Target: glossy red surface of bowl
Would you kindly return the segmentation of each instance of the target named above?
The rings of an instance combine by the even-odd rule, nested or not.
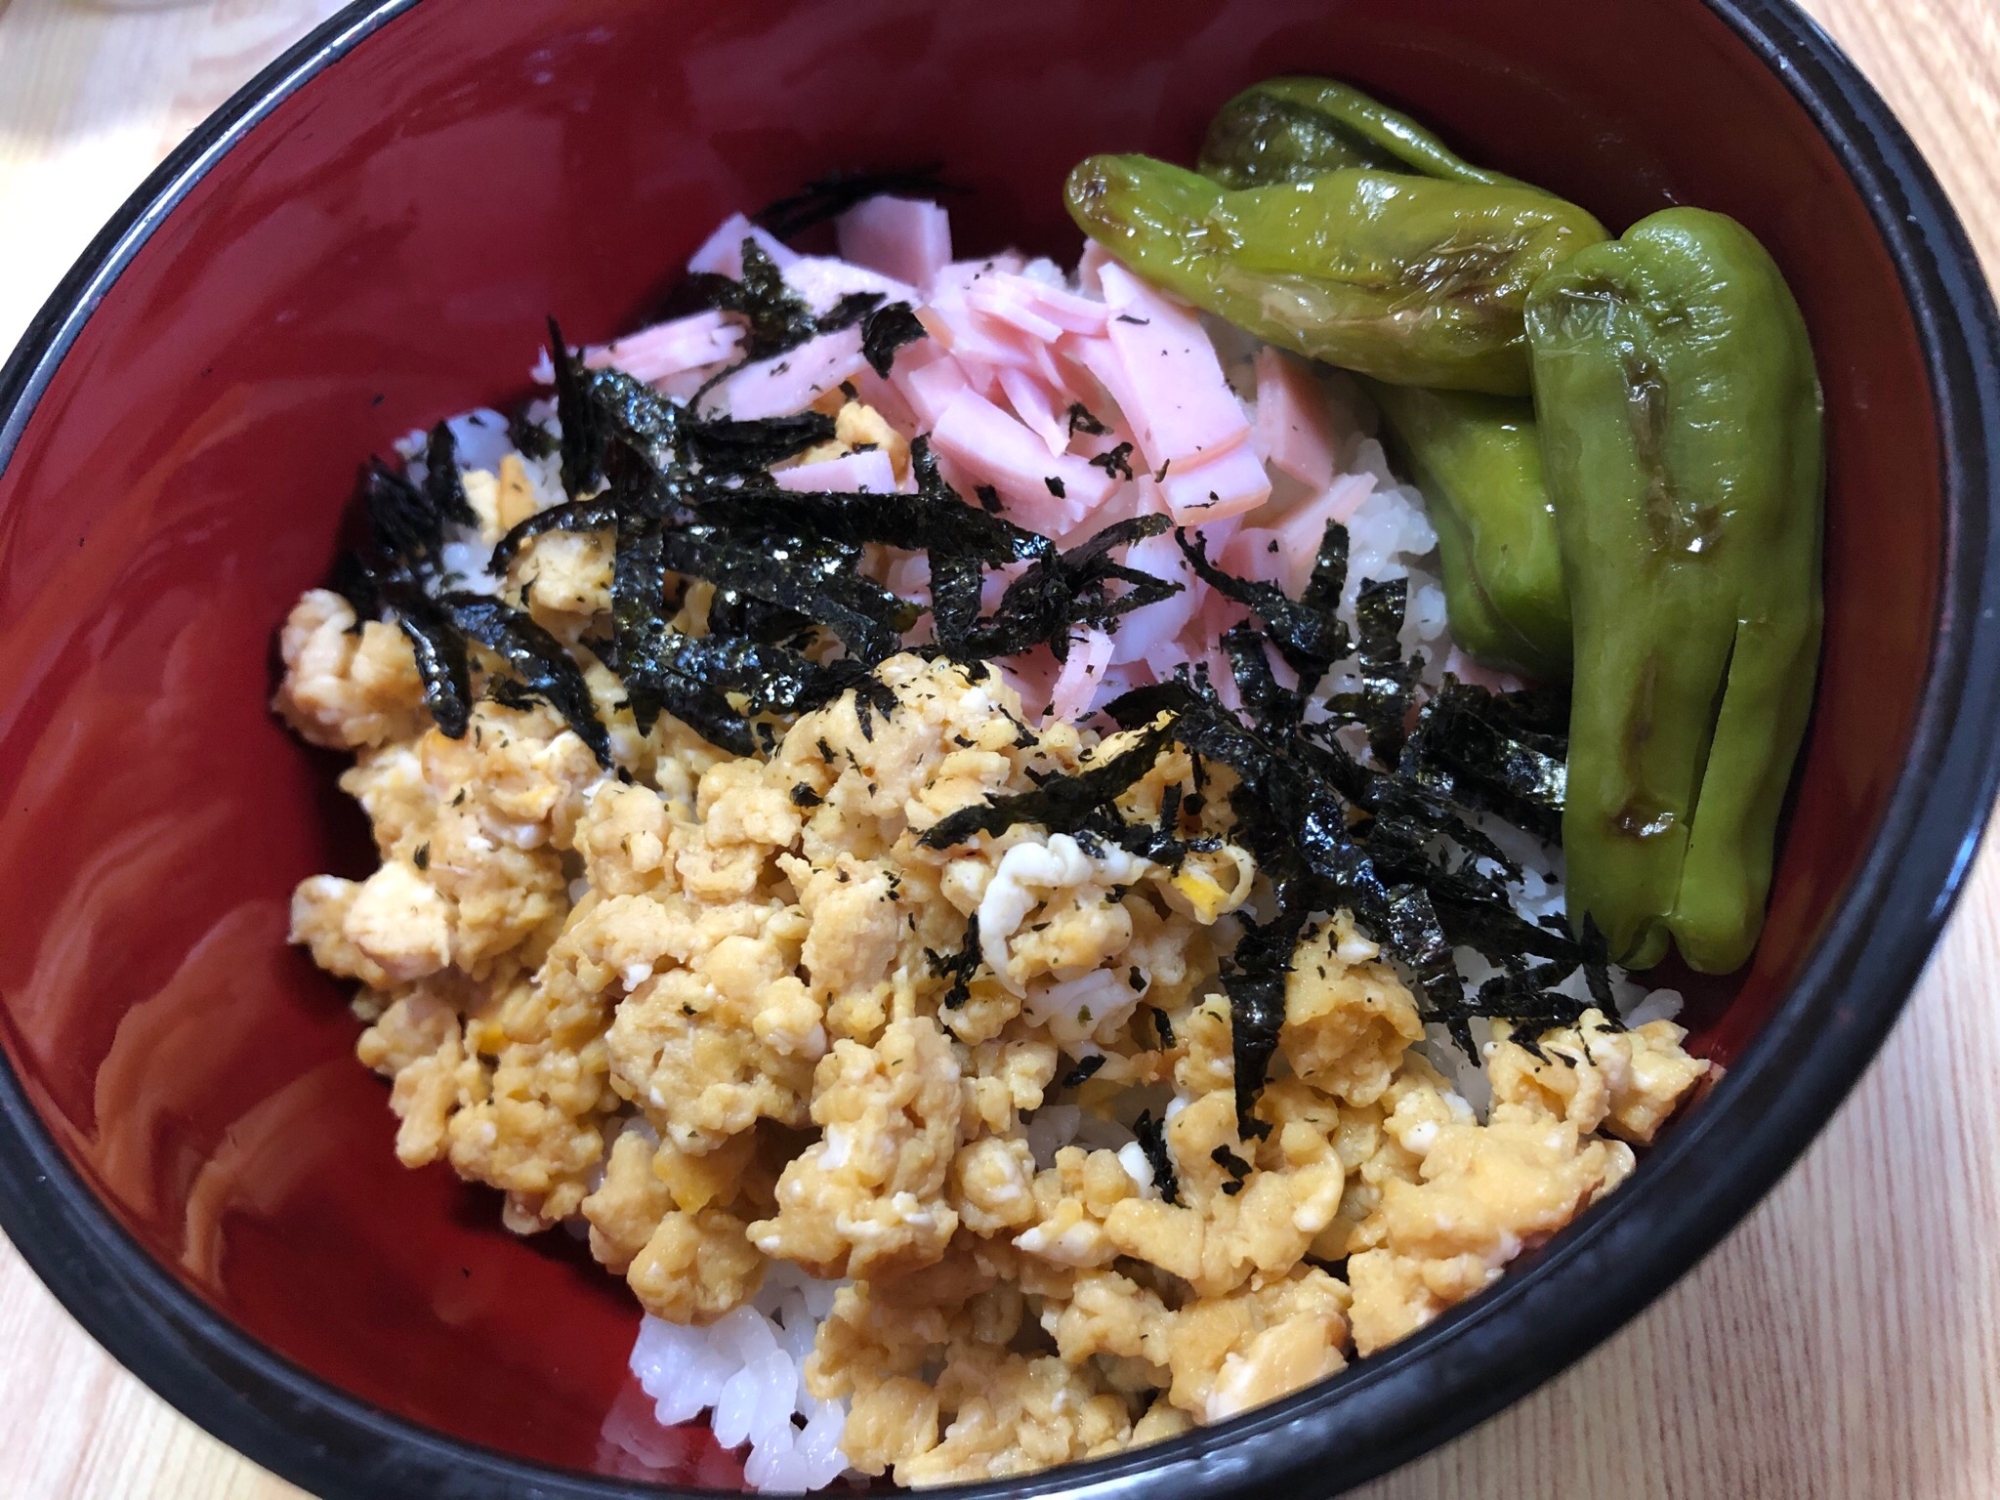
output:
[[[604,1432],[639,1315],[623,1288],[562,1235],[524,1243],[499,1229],[495,1197],[395,1162],[385,1087],[356,1063],[344,994],[284,944],[288,891],[305,874],[367,868],[365,828],[333,786],[336,762],[293,741],[267,713],[275,625],[332,561],[359,460],[418,424],[520,395],[549,311],[579,340],[603,339],[642,318],[713,224],[831,170],[937,160],[973,192],[952,204],[959,253],[1017,245],[1071,259],[1080,246],[1059,201],[1064,173],[1084,153],[1140,149],[1187,160],[1213,107],[1245,83],[1279,71],[1334,73],[1411,109],[1469,154],[1581,201],[1614,227],[1673,202],[1737,215],[1772,249],[1805,308],[1826,389],[1830,451],[1826,645],[1820,694],[1765,938],[1750,973],[1696,1006],[1698,1050],[1735,1060],[1807,971],[1873,848],[1935,702],[1956,530],[1934,340],[1908,293],[1909,272],[1822,126],[1732,23],[1697,0],[1263,0],[1184,5],[640,0],[426,0],[352,15],[357,30],[264,85],[263,103],[154,187],[186,194],[137,220],[58,301],[17,364],[0,476],[0,1041],[31,1108],[99,1204],[198,1303],[302,1372],[416,1426],[538,1464],[618,1471]],[[1914,909],[1919,956],[1957,878],[1947,850]],[[1956,836],[1976,827],[1991,780],[1985,760],[1958,782]],[[1845,1075],[1821,1085],[1808,1129],[1829,1111],[1880,1029],[1867,1021]],[[1620,1197],[1668,1190],[1644,1175]]]

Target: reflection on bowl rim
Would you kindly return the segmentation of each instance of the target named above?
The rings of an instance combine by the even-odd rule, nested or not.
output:
[[[1976,258],[1942,190],[1884,102],[1816,25],[1786,0],[1703,0],[1786,86],[1819,127],[1867,205],[1908,297],[1936,402],[1945,501],[1938,629],[1909,754],[1870,850],[1794,985],[1704,1104],[1648,1156],[1631,1187],[1598,1206],[1530,1265],[1392,1349],[1287,1399],[1151,1448],[950,1492],[969,1497],[1197,1492],[1217,1496],[1324,1494],[1329,1476],[1358,1484],[1444,1441],[1533,1389],[1607,1336],[1715,1244],[1796,1159],[1873,1057],[1914,983],[1970,868],[2000,770],[2000,531],[1990,524],[2000,500],[2000,321]],[[332,1500],[476,1500],[532,1494],[551,1500],[605,1500],[668,1490],[529,1464],[414,1425],[342,1392],[264,1348],[205,1305],[132,1240],[93,1196],[40,1121],[11,1067],[0,1057],[0,1224],[38,1275],[102,1346],[185,1414],[262,1465]],[[41,394],[102,294],[204,173],[304,83],[420,0],[361,0],[307,37],[204,122],[118,211],[46,304],[0,372],[0,472],[4,469]]]

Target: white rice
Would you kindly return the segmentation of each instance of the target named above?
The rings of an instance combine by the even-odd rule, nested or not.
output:
[[[709,1412],[713,1437],[725,1449],[749,1444],[745,1480],[759,1492],[800,1493],[828,1486],[849,1468],[839,1445],[848,1412],[845,1400],[821,1402],[806,1391],[804,1367],[819,1324],[831,1311],[840,1284],[815,1280],[788,1262],[773,1261],[757,1297],[705,1328],[684,1327],[646,1315],[631,1357],[631,1369],[655,1404],[655,1416],[662,1426],[677,1426]]]

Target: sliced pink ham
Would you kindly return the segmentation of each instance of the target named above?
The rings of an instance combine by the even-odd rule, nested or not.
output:
[[[1085,716],[1096,698],[1113,653],[1113,641],[1109,635],[1097,628],[1086,628],[1069,642],[1067,658],[1051,686],[1048,718],[1073,722]]]
[[[941,414],[931,434],[934,447],[977,484],[992,484],[1018,522],[1045,535],[1061,535],[1105,502],[1118,481],[1075,456],[1049,454],[1046,445],[1023,424],[968,388],[954,396]]]
[[[1180,592],[1160,601],[1132,611],[1118,619],[1112,661],[1119,664],[1151,659],[1174,642],[1201,606],[1206,588],[1193,574],[1172,534],[1143,538],[1127,547],[1124,566],[1182,586]]]
[[[605,345],[585,349],[583,363],[594,368],[616,368],[649,385],[732,357],[743,337],[743,327],[726,319],[722,313],[711,310],[659,324]]]
[[[955,292],[940,294],[917,314],[934,340],[962,359],[978,361],[989,366],[1008,366],[1031,370],[1042,369],[1040,354],[1046,350],[1045,342],[1011,325],[980,316]]]
[[[1031,722],[1037,722],[1046,711],[1059,670],[1051,649],[1043,645],[996,662],[1002,680],[1020,699],[1025,713]]]
[[[890,383],[906,402],[923,427],[934,427],[953,397],[970,384],[964,368],[957,358],[933,345],[929,359],[899,358],[892,369]]]
[[[1226,380],[1212,344],[1193,310],[1140,281],[1118,265],[1105,265],[1100,273],[1111,315],[1105,333],[1123,369],[1126,389],[1120,403],[1150,467],[1213,461],[1242,444],[1251,424]]]
[[[1220,555],[1221,567],[1240,576],[1275,583],[1291,598],[1301,598],[1310,579],[1329,522],[1345,523],[1374,486],[1371,477],[1345,476],[1327,491],[1295,506],[1279,518],[1241,529]]]
[[[838,247],[844,259],[920,289],[927,288],[952,257],[948,211],[934,203],[881,194],[859,203],[836,219]]]
[[[966,306],[979,314],[1009,324],[1045,342],[1052,342],[1064,332],[1102,334],[1110,311],[1103,302],[1078,295],[1027,276],[997,273],[983,277],[963,292]]]
[[[774,471],[771,477],[780,488],[803,492],[819,491],[893,493],[897,492],[897,483],[889,455],[881,449],[872,449]]]
[[[868,367],[861,351],[861,332],[857,326],[821,335],[786,353],[747,366],[724,380],[709,405],[739,420],[753,420],[802,412],[821,396]]]
[[[1067,447],[1068,435],[1065,419],[1057,414],[1055,399],[1043,382],[1019,369],[1005,368],[997,371],[997,383],[1017,417],[1043,441],[1052,455],[1062,454]]]
[[[1101,270],[1107,265],[1115,264],[1114,257],[1095,239],[1087,239],[1077,267],[1076,276],[1078,285],[1085,293],[1102,294]]]
[[[1046,343],[1057,339],[1064,330],[1063,326],[1043,316],[1032,303],[1012,289],[1013,284],[1021,282],[1026,278],[994,276],[977,283],[963,294],[964,305],[971,312],[1008,325],[1035,340]]]
[[[1242,514],[1262,505],[1270,494],[1269,474],[1251,446],[1241,444],[1202,463],[1170,462],[1159,482],[1170,514],[1179,525],[1199,525]]]
[[[1105,669],[1101,679],[1097,702],[1102,705],[1127,692],[1150,685],[1158,679],[1144,661],[1134,661],[1127,663],[1115,663]]]
[[[1019,274],[1027,263],[1017,252],[1007,251],[987,258],[952,262],[938,271],[929,290],[933,299],[953,291],[963,293],[983,279],[999,274]]]
[[[922,295],[911,285],[837,258],[806,256],[784,270],[784,281],[817,313],[828,312],[845,297],[858,293],[872,293],[880,296],[884,303],[903,302],[915,305]]]
[[[1085,401],[1086,405],[1101,422],[1123,424],[1126,420],[1124,413],[1137,399],[1122,362],[1107,338],[1071,336],[1062,340],[1057,346],[1060,356],[1086,372],[1101,388],[1115,410],[1109,411],[1097,409],[1104,403]],[[1155,468],[1141,445],[1134,462],[1135,469],[1143,467],[1150,470]]]
[[[1325,490],[1332,481],[1334,469],[1333,439],[1322,393],[1304,363],[1272,346],[1260,347],[1255,359],[1257,406],[1252,443],[1273,468],[1296,479],[1315,492]]]
[[[782,270],[799,260],[798,254],[738,212],[724,221],[689,259],[688,270],[693,273],[719,274],[738,280],[742,275],[741,245],[745,238],[754,239],[767,256]]]

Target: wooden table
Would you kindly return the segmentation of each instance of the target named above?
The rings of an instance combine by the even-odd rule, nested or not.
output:
[[[1881,1058],[1804,1161],[1739,1231],[1644,1316],[1570,1373],[1459,1441],[1361,1492],[1371,1500],[1993,1500],[2000,1478],[2000,1015],[1985,980],[2000,968],[2000,850],[1988,849],[1941,949]],[[178,137],[275,52],[336,7],[333,0],[0,0],[0,347],[7,346],[104,218]],[[70,1319],[0,1240],[0,1498],[29,1500],[274,1500],[298,1494],[187,1423],[113,1363]],[[1955,198],[1991,271],[2000,273],[2000,0],[1806,0],[1897,109]]]

